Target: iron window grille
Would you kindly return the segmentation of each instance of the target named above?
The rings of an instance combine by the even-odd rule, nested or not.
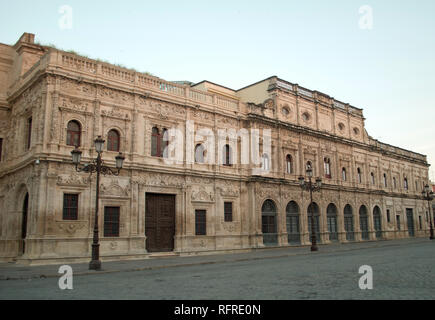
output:
[[[64,194],[63,209],[63,220],[78,220],[78,194]]]
[[[206,235],[206,210],[195,210],[195,228],[196,232],[195,234],[199,236],[204,235]]]
[[[119,230],[120,212],[120,208],[118,207],[105,207],[104,214],[104,237],[119,237]]]
[[[227,222],[232,222],[233,220],[233,203],[231,202],[225,202],[224,205],[224,221]]]

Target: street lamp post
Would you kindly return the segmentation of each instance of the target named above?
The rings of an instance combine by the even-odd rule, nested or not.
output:
[[[430,223],[430,240],[433,240],[434,238],[434,232],[432,220],[431,209],[431,202],[434,198],[434,194],[430,189],[429,185],[426,184],[423,191],[422,190],[422,195],[423,199],[428,201],[428,211]]]
[[[311,228],[311,243],[312,241],[311,251],[318,251],[316,235],[315,230],[314,219],[313,202],[312,193],[318,191],[320,191],[320,189],[322,185],[322,180],[319,178],[317,178],[315,183],[312,182],[313,171],[310,165],[307,165],[306,173],[308,177],[308,183],[302,175],[298,178],[300,185],[301,188],[310,192],[310,204]]]
[[[100,174],[107,175],[113,175],[118,176],[123,165],[124,157],[121,152],[115,157],[117,171],[115,171],[109,167],[104,165],[101,155],[102,155],[105,141],[100,135],[94,141],[97,154],[97,158],[89,163],[79,167],[82,151],[79,150],[77,146],[71,151],[73,164],[74,164],[77,172],[86,172],[91,174],[95,172],[97,176],[96,181],[96,201],[95,214],[92,249],[92,259],[89,265],[89,270],[101,270],[101,262],[99,258],[99,236],[98,221],[99,199],[99,188]]]

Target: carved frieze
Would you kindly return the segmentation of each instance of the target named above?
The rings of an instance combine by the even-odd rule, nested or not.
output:
[[[240,191],[238,187],[234,186],[220,186],[222,187],[218,187],[219,192],[222,197],[239,197],[240,193]]]
[[[104,183],[100,185],[100,194],[103,196],[125,197],[129,197],[130,195],[130,185],[124,186],[126,187],[121,187],[119,184],[115,183],[111,182],[113,183]]]
[[[198,120],[203,121],[210,121],[214,118],[212,118],[212,114],[207,112],[203,112],[198,110],[195,110],[193,113],[193,117]]]
[[[184,178],[179,176],[166,174],[154,173],[143,173],[133,177],[133,182],[137,183],[141,185],[149,186],[172,187],[182,188],[185,187],[185,182]]]
[[[72,111],[87,112],[89,103],[77,98],[75,98],[61,97],[60,105],[60,109],[64,109]]]
[[[61,90],[63,90],[72,93],[76,95],[83,95],[89,97],[95,97],[96,89],[95,85],[93,85],[86,83],[64,78],[60,82],[61,86]]]
[[[88,222],[86,221],[66,221],[62,220],[64,221],[57,221],[57,223],[56,223],[59,229],[60,230],[69,234],[69,235],[73,235],[79,230],[85,228],[85,227]]]
[[[101,111],[101,115],[104,116],[117,119],[124,120],[130,120],[130,117],[128,113],[126,112],[118,111],[113,108],[102,108]]]
[[[211,191],[205,189],[207,188],[203,187],[201,187],[197,190],[193,190],[191,196],[191,200],[195,202],[214,202],[215,200],[214,193]]]
[[[60,175],[58,176],[57,177],[57,183],[58,185],[69,186],[85,186],[89,185],[90,179],[88,175],[84,176],[76,175]]]

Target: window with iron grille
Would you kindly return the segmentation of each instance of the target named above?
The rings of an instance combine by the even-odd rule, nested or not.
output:
[[[80,124],[77,121],[73,120],[68,123],[67,128],[67,141],[66,141],[68,146],[80,146],[81,140],[81,128]]]
[[[206,235],[206,210],[195,210],[195,230],[196,230],[195,234],[198,235]]]
[[[419,228],[421,231],[422,227],[422,219],[420,215],[419,217]]]
[[[198,163],[204,163],[205,155],[205,149],[203,144],[197,144],[195,148],[195,162]]]
[[[2,161],[2,148],[3,140],[4,139],[0,138],[0,161]]]
[[[28,120],[27,125],[27,149],[30,149],[31,143],[32,124],[32,118],[31,116]]]
[[[63,220],[78,220],[78,194],[64,194],[63,209]]]
[[[324,158],[324,167],[325,177],[327,178],[331,178],[330,160],[329,158],[328,158]]]
[[[398,230],[400,231],[401,230],[400,219],[400,215],[396,215],[397,229]]]
[[[104,210],[104,237],[119,237],[119,231],[120,211],[120,207],[105,207]]]
[[[232,166],[232,156],[231,152],[232,152],[231,148],[228,144],[224,146],[223,151],[223,159],[222,157],[223,165],[226,166]]]
[[[224,205],[224,221],[227,222],[232,222],[233,220],[233,206],[232,208],[233,203],[231,202],[225,202]]]
[[[152,128],[151,147],[151,156],[160,157],[160,136],[159,129],[155,127]]]
[[[292,158],[290,154],[286,156],[286,173],[289,174],[293,173],[292,166]]]
[[[262,233],[276,233],[275,218],[275,216],[269,215],[263,215],[262,218]]]
[[[119,133],[115,130],[114,131],[113,129],[108,132],[108,138],[107,149],[108,151],[112,151],[119,152],[120,148],[120,137]]]
[[[168,154],[169,138],[169,133],[167,129],[165,127],[162,131],[161,138],[161,151],[160,153],[162,158],[168,158]]]

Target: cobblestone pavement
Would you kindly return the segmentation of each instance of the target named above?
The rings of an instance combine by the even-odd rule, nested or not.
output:
[[[17,276],[20,271],[27,276],[20,280],[0,280],[0,299],[173,299],[255,299],[277,300],[286,299],[435,299],[435,281],[434,277],[435,255],[435,242],[424,239],[322,246],[318,253],[310,253],[308,247],[296,248],[263,250],[242,254],[154,260],[104,263],[106,273],[84,273],[85,265],[72,265],[75,275],[73,279],[73,290],[60,290],[58,284],[57,266],[32,267],[0,266],[0,272]],[[361,276],[358,272],[361,265],[370,265],[373,270],[373,290],[360,290],[358,284]],[[43,279],[34,277],[43,271],[47,273],[47,270],[56,270]]]

